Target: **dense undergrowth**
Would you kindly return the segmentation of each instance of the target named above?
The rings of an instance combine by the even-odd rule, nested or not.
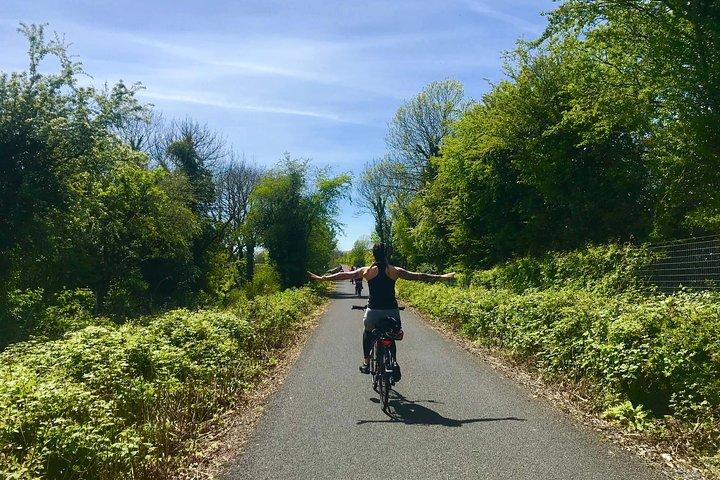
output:
[[[274,352],[293,338],[292,332],[300,326],[323,300],[314,290],[303,288],[257,297],[226,310],[203,310],[195,312],[182,309],[118,326],[106,321],[67,333],[59,340],[18,342],[0,353],[0,478],[161,478],[169,476],[188,447],[189,443],[218,413],[238,399],[238,395],[274,363]]]
[[[609,246],[588,248],[565,254],[553,254],[541,259],[521,259],[461,279],[458,286],[398,282],[398,292],[406,301],[434,317],[448,323],[462,334],[482,344],[499,350],[543,373],[546,378],[585,391],[596,412],[669,447],[698,457],[717,474],[720,470],[720,293],[686,291],[670,294],[649,291],[641,285],[637,272],[647,257],[643,251],[628,247]]]

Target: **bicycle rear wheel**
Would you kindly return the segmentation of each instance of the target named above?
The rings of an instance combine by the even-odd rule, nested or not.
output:
[[[388,348],[383,349],[383,356],[380,368],[380,379],[379,390],[381,407],[383,411],[386,411],[388,406],[391,387],[392,363],[392,355]]]

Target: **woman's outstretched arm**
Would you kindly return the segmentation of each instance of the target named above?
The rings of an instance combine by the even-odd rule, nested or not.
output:
[[[307,271],[311,278],[317,281],[336,281],[352,279],[358,279],[363,277],[364,268],[359,268],[355,270],[350,272],[340,272],[330,275],[319,276],[314,273]]]
[[[455,272],[445,273],[447,274],[438,275],[416,272],[408,271],[399,267],[395,267],[398,277],[399,278],[407,280],[423,281],[427,282],[437,280],[449,280],[455,276]]]

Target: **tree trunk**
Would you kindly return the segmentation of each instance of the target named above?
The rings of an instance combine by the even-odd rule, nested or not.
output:
[[[256,243],[254,238],[252,238],[247,240],[245,250],[245,256],[246,260],[245,265],[245,277],[248,281],[252,282],[254,276],[255,264],[254,255],[255,247]]]

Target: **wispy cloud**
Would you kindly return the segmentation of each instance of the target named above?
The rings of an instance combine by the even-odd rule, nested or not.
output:
[[[538,35],[544,30],[544,24],[534,23],[527,20],[516,15],[504,12],[491,7],[485,1],[475,0],[463,0],[463,2],[470,10],[483,16],[497,20],[510,25],[515,29],[520,31]]]
[[[345,118],[332,113],[313,111],[311,110],[246,103],[239,103],[210,98],[199,95],[188,93],[167,93],[147,91],[142,91],[138,95],[145,98],[150,99],[187,103],[226,109],[250,112],[288,115],[310,117],[342,123],[355,124],[364,124],[361,122]]]
[[[180,42],[170,43],[148,38],[135,34],[120,34],[128,41],[154,50],[164,56],[175,57],[203,65],[225,68],[234,72],[238,72],[320,82],[328,82],[328,76],[317,74],[317,68],[331,45],[299,39],[283,38],[254,38],[241,45],[229,44],[223,39],[209,37],[211,46],[189,46]],[[291,68],[287,65],[297,65],[304,68]],[[264,59],[259,61],[258,56]]]
[[[219,67],[223,67],[233,69],[242,72],[261,74],[304,80],[315,81],[323,81],[324,77],[313,73],[283,68],[265,64],[241,61],[223,60],[207,60],[207,64]]]
[[[200,72],[206,77],[258,77],[260,81],[252,81],[250,85],[262,85],[263,78],[290,82],[294,81],[355,91],[359,95],[366,94],[389,98],[402,98],[398,93],[398,85],[402,85],[402,81],[396,81],[394,85],[384,84],[376,75],[381,70],[388,77],[402,72],[398,64],[388,65],[378,50],[385,51],[393,47],[406,47],[426,38],[418,34],[380,36],[371,40],[323,40],[278,36],[269,37],[255,36],[244,38],[241,45],[235,40],[206,35],[203,40],[207,45],[195,43],[189,38],[179,39],[173,43],[149,38],[137,34],[115,33],[123,38],[121,43],[132,43],[147,48],[146,52],[160,58],[157,71],[167,71],[174,75],[194,77]],[[178,71],[177,64],[184,64],[183,70]]]

